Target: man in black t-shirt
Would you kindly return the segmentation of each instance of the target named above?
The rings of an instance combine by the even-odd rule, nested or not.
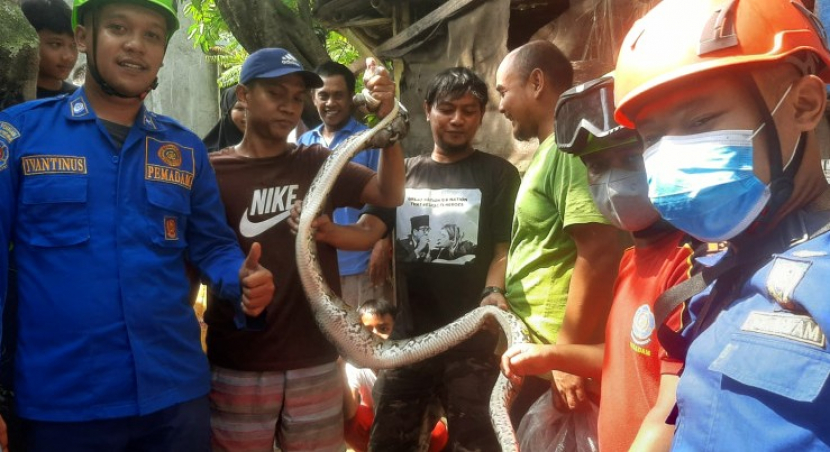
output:
[[[486,84],[468,68],[452,68],[436,76],[427,91],[425,110],[435,143],[431,154],[406,159],[406,196],[403,204],[396,209],[395,223],[398,233],[412,229],[412,236],[427,244],[421,257],[411,260],[400,240],[396,249],[398,298],[401,312],[392,338],[402,338],[430,332],[449,323],[478,306],[483,296],[503,297],[505,266],[512,219],[511,213],[520,181],[518,171],[506,160],[474,149],[471,142],[481,124],[487,101]],[[449,450],[498,450],[498,444],[490,424],[488,396],[499,373],[493,353],[497,338],[491,332],[481,332],[453,349],[417,364],[382,372],[373,391],[376,415],[370,442],[370,451],[416,450],[423,430],[424,420],[437,393],[448,420]],[[459,252],[461,245],[473,254]]]
[[[510,237],[513,206],[520,181],[518,171],[507,160],[476,150],[471,143],[481,124],[488,98],[486,85],[474,72],[464,68],[452,68],[437,75],[428,88],[424,106],[435,144],[431,154],[406,159],[406,192],[404,204],[393,210],[370,207],[355,226],[337,227],[326,216],[315,219],[316,239],[337,247],[348,242],[355,245],[354,234],[364,235],[360,242],[369,246],[394,227],[400,236],[396,243],[396,282],[399,307],[393,338],[399,339],[429,332],[444,326],[478,306],[481,300],[488,299],[494,304],[506,304],[503,293],[506,257]],[[379,451],[418,450],[428,430],[422,427],[435,424],[426,419],[437,394],[448,420],[449,442],[447,450],[493,451],[499,447],[490,422],[488,396],[499,373],[493,351],[497,338],[491,332],[481,332],[465,342],[437,356],[410,366],[381,372],[374,388],[375,414],[369,449]]]

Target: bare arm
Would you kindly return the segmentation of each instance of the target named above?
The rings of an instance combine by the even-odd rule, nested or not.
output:
[[[621,251],[618,242],[618,231],[611,226],[597,223],[589,223],[569,226],[566,230],[576,243],[577,255],[568,293],[568,298],[562,326],[557,339],[557,344],[585,344],[603,342],[604,330],[612,299],[613,285],[617,274]],[[552,374],[558,395],[554,400],[558,409],[575,409],[586,402],[585,383],[582,377],[555,369]]]
[[[405,176],[403,150],[398,142],[382,149],[376,176],[370,180],[361,193],[361,201],[366,204],[371,204],[383,207],[395,207],[403,203]],[[396,88],[385,68],[377,64],[370,58],[367,62],[366,74],[374,74],[365,83],[366,88],[370,91],[373,97],[381,102],[378,112],[379,117],[385,117],[392,109],[396,101],[394,96]]]
[[[568,227],[567,231],[576,243],[577,255],[569,290],[564,320],[557,339],[557,344],[603,342],[604,330],[612,299],[613,286],[617,275],[621,252],[618,240],[618,231],[611,226],[597,223],[588,223]]]
[[[349,225],[340,225],[332,222],[328,215],[322,215],[313,220],[311,226],[314,230],[316,240],[330,245],[338,249],[353,251],[360,251],[372,249],[375,245],[386,233],[386,224],[379,218],[370,214],[363,214],[356,223]],[[287,220],[292,231],[296,234],[302,209],[302,201],[298,201],[292,206],[291,217]]]
[[[658,395],[655,405],[645,417],[638,433],[631,447],[630,451],[645,452],[669,451],[672,443],[675,426],[665,423],[676,402],[676,392],[679,376],[675,375],[664,374],[661,377]]]
[[[505,284],[505,275],[506,271],[507,255],[509,247],[509,243],[505,242],[499,242],[494,245],[494,253],[493,258],[488,269],[485,286],[488,287],[493,286],[504,290]],[[482,306],[489,305],[493,305],[505,310],[509,309],[505,295],[500,293],[492,293],[480,301]]]
[[[502,355],[501,366],[503,373],[509,378],[514,379],[519,376],[538,375],[554,370],[558,370],[588,378],[600,379],[604,354],[604,344],[593,344],[589,345],[569,344],[560,345],[524,343],[512,346]]]

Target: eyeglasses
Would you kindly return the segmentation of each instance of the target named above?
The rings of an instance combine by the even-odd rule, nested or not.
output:
[[[624,129],[614,119],[614,102],[613,93],[614,81],[613,76],[607,75],[566,90],[560,97],[555,110],[555,138],[558,149],[568,153],[582,152],[591,137],[604,138]],[[627,134],[626,138],[630,139],[631,134]]]

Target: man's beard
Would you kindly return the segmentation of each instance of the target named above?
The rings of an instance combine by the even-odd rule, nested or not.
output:
[[[446,154],[459,154],[463,153],[467,151],[472,147],[471,142],[467,142],[463,144],[456,145],[447,143],[441,140],[437,140],[437,143],[440,149]]]

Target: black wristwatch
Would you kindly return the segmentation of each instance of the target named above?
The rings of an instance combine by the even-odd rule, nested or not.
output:
[[[480,300],[482,300],[488,296],[493,293],[498,293],[502,295],[506,294],[505,293],[504,289],[501,288],[496,286],[488,286],[483,289],[483,290],[480,296]]]

